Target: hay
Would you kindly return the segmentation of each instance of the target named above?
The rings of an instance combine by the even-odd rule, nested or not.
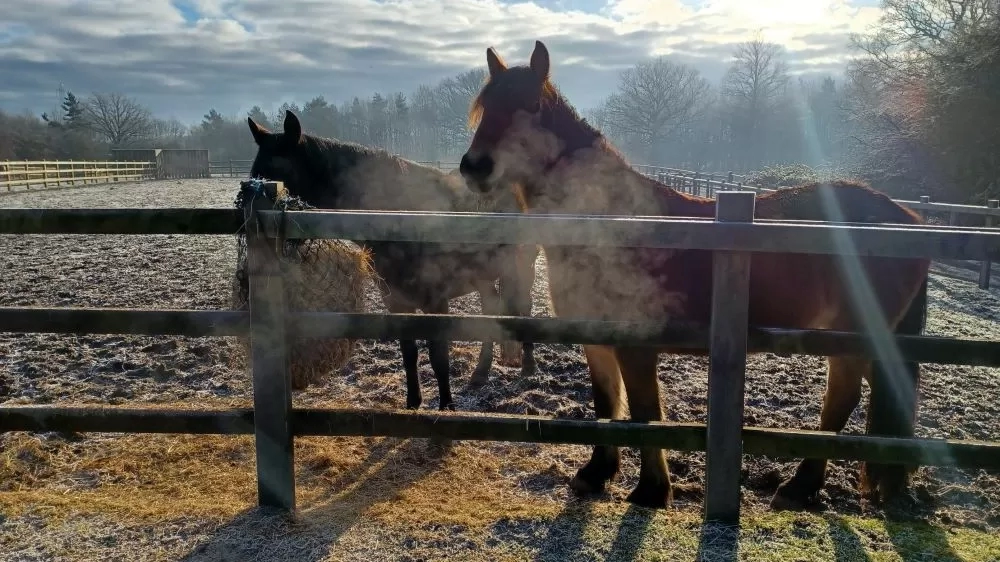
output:
[[[370,253],[352,243],[340,240],[317,239],[285,240],[280,251],[280,262],[287,306],[291,312],[359,312],[364,310],[364,294],[366,283],[374,274]],[[327,374],[345,367],[357,346],[354,339],[312,338],[290,332],[287,337],[290,370],[293,390],[304,390],[311,384],[319,383]],[[278,193],[265,193],[259,180],[243,182],[235,203],[237,209],[249,205],[253,197],[267,197],[272,200],[275,209],[293,211],[315,208],[281,189]],[[249,282],[247,268],[247,247],[245,231],[237,233],[238,256],[232,291],[233,309],[247,310],[249,297]],[[233,367],[245,370],[249,353],[249,338],[240,338],[241,349],[233,355]]]

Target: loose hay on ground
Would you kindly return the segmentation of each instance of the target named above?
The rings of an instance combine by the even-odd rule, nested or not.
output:
[[[361,312],[365,306],[365,288],[375,275],[370,252],[350,242],[332,239],[299,239],[284,241],[277,256],[280,261],[280,268],[287,307],[294,312]],[[356,348],[357,340],[336,338],[315,338],[293,331],[288,334],[288,358],[293,390],[301,390],[319,382],[330,373],[341,369],[347,364]],[[291,196],[283,188],[273,194],[262,192],[263,181],[242,182],[235,204],[241,210],[249,205],[253,197],[267,197],[275,210],[290,211],[315,209],[296,197]],[[232,304],[236,310],[247,310],[249,305],[248,251],[246,232],[241,230],[237,235],[237,264],[233,282]],[[247,369],[250,338],[240,338],[242,352],[234,353],[232,366],[236,369]]]

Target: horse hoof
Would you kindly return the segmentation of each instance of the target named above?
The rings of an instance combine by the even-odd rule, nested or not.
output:
[[[412,402],[408,401],[406,407],[406,409],[411,410],[417,410],[419,409],[421,405],[421,401]]]
[[[531,360],[523,363],[520,373],[520,377],[532,377],[536,374],[537,370],[537,365],[535,361]]]
[[[670,506],[672,499],[671,487],[669,483],[644,484],[640,481],[634,490],[627,496],[627,501],[638,506],[653,509],[663,509]]]
[[[588,496],[600,494],[604,491],[605,486],[604,482],[590,482],[578,472],[571,480],[569,484],[570,489],[578,496]]]
[[[793,481],[788,481],[779,486],[770,502],[770,508],[775,511],[802,511],[807,509],[817,501],[818,494],[807,494],[797,491]]]
[[[488,384],[489,380],[489,375],[490,371],[489,369],[475,370],[469,380],[469,386],[479,387]]]
[[[456,406],[454,402],[449,401],[449,402],[442,403],[439,408],[442,411],[456,411]]]

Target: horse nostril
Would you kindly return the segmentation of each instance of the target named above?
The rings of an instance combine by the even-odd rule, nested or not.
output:
[[[459,169],[460,173],[464,176],[469,176],[471,173],[471,166],[469,157],[466,152],[461,159]]]
[[[474,160],[466,153],[462,158],[460,164],[460,172],[463,176],[478,180],[483,180],[490,176],[493,171],[494,164],[492,158],[486,155]]]

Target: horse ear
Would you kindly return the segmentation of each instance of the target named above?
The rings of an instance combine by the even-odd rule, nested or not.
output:
[[[253,137],[256,144],[259,145],[270,135],[270,131],[266,128],[260,125],[253,120],[253,118],[248,116],[248,124]]]
[[[550,59],[548,50],[542,42],[537,40],[530,59],[530,68],[543,80],[548,80],[550,71]]]
[[[489,47],[486,52],[488,68],[491,78],[503,71],[507,69],[506,64],[498,54],[493,47]]]
[[[284,139],[286,143],[296,144],[300,141],[302,134],[302,127],[296,115],[291,110],[286,110],[286,114],[283,126],[284,128]]]

